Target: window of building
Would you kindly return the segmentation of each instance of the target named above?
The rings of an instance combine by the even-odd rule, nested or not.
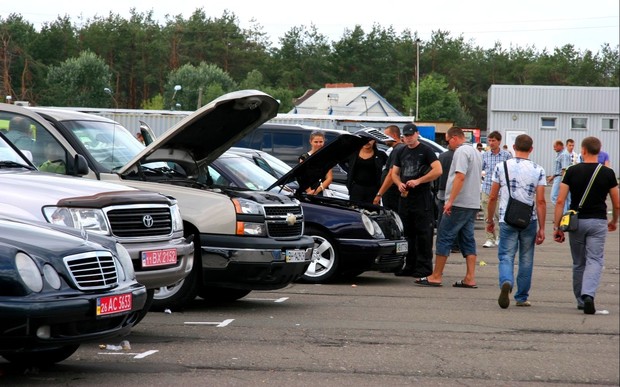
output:
[[[609,118],[603,118],[602,121],[602,130],[618,130],[618,121],[617,119]]]
[[[581,117],[573,117],[575,118],[571,118],[571,130],[586,130],[587,128],[587,118]]]
[[[556,123],[557,119],[556,117],[541,117],[541,129],[557,129]]]

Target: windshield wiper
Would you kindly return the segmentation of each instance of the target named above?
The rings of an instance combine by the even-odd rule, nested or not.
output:
[[[20,168],[24,168],[30,170],[35,170],[36,168],[29,165],[20,163],[18,162],[6,160],[2,160],[1,162],[0,160],[0,168],[6,167],[9,168],[16,168],[14,167]]]

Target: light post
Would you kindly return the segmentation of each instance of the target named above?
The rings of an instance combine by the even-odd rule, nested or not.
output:
[[[416,108],[414,120],[418,122],[419,101],[419,50],[420,40],[418,37],[415,41],[416,45]]]
[[[115,105],[115,108],[118,109],[118,105],[117,101],[114,96],[111,90],[111,89],[106,87],[105,89],[104,87],[104,92],[109,95],[112,99]]]
[[[175,110],[175,106],[180,106],[180,104],[176,104],[175,101],[176,93],[182,89],[182,86],[180,85],[175,85],[174,88],[174,92],[172,98],[172,106],[171,110]]]

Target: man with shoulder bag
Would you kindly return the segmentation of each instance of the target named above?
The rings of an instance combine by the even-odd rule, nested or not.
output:
[[[540,245],[545,239],[546,202],[545,197],[546,178],[544,169],[530,160],[529,156],[533,149],[533,141],[530,136],[523,134],[516,137],[514,145],[515,157],[502,163],[497,164],[492,175],[492,183],[488,205],[488,218],[485,219],[487,232],[494,232],[495,226],[494,218],[496,205],[499,195],[499,227],[498,264],[500,293],[498,300],[499,306],[504,309],[508,308],[514,281],[514,260],[518,250],[519,255],[517,280],[516,278],[517,290],[514,297],[518,306],[528,307],[532,305],[528,299],[531,286],[535,245]],[[513,210],[515,205],[520,206],[523,211],[515,211],[516,216],[507,211]]]
[[[604,264],[604,251],[607,232],[614,232],[617,228],[620,203],[617,179],[613,170],[598,163],[598,157],[601,147],[601,141],[595,137],[585,137],[581,144],[581,153],[583,162],[572,166],[567,169],[561,183],[554,213],[554,240],[559,243],[564,242],[565,238],[564,232],[560,227],[564,211],[564,204],[570,194],[570,210],[577,212],[578,224],[577,229],[570,232],[569,239],[571,254],[573,262],[573,292],[577,302],[577,308],[587,314],[596,314],[594,301],[601,277]],[[608,222],[606,199],[609,194],[612,205],[612,219]]]

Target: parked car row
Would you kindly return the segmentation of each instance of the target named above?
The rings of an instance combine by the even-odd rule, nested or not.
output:
[[[223,153],[277,113],[278,103],[272,97],[253,89],[226,94],[193,113],[156,139],[144,124],[145,137],[153,141],[145,146],[131,132],[114,121],[98,116],[61,109],[0,105],[0,303],[0,356],[19,363],[54,363],[69,357],[83,342],[125,335],[151,310],[180,309],[198,296],[209,303],[237,300],[253,290],[276,290],[298,280],[321,283],[345,276],[354,276],[368,270],[394,271],[402,266],[407,250],[399,215],[382,207],[349,201],[346,191],[324,197],[306,196],[305,189],[372,138],[382,142],[381,132],[343,133],[303,163],[285,168],[277,178],[259,167],[257,156],[242,148]]]
[[[24,239],[24,243],[7,231],[2,233],[9,238],[1,241],[0,312],[0,355],[14,362],[53,363],[70,356],[81,342],[126,334],[146,313],[152,300],[155,307],[179,307],[198,295],[210,301],[234,300],[255,289],[280,289],[303,275],[311,260],[313,240],[303,235],[303,211],[298,201],[285,195],[252,191],[212,189],[205,173],[207,165],[239,137],[276,114],[278,104],[271,96],[255,91],[242,91],[214,100],[145,149],[127,129],[112,121],[59,109],[40,109],[0,104],[0,183],[4,189],[0,201],[0,214],[6,218],[7,229],[13,227]],[[184,178],[171,179],[157,167],[169,157],[184,169]],[[44,222],[56,232],[35,231],[42,225],[24,225],[28,222]],[[68,240],[60,249],[47,241],[52,238]],[[62,236],[62,228],[79,236]],[[54,317],[66,305],[67,315]],[[10,142],[13,138],[19,149]]]

